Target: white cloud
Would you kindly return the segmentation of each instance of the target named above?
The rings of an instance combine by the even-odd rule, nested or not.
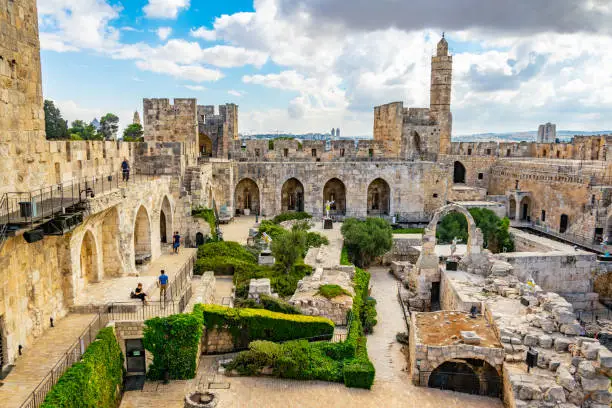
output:
[[[136,65],[139,69],[156,73],[161,73],[170,75],[180,79],[193,81],[194,82],[216,81],[224,77],[223,76],[222,72],[218,70],[206,68],[198,65],[180,64],[171,61],[161,60],[141,60],[136,62]]]
[[[208,88],[203,87],[205,86],[195,85],[184,85],[184,87],[190,90],[195,91],[204,91]]]
[[[101,0],[82,0],[78,1],[66,0],[40,0],[38,3],[39,21],[41,37],[47,37],[41,43],[41,48],[56,51],[61,51],[88,48],[98,50],[108,49],[115,45],[119,37],[119,30],[110,26],[109,22],[117,18],[121,10],[121,6],[112,6]]]
[[[172,28],[170,27],[159,27],[156,31],[157,34],[160,40],[164,41],[170,36],[172,32]]]
[[[203,39],[207,41],[215,41],[216,39],[216,34],[215,30],[209,30],[203,27],[200,27],[196,29],[192,29],[189,34],[194,37]]]
[[[236,97],[240,97],[244,96],[245,93],[242,91],[232,90],[228,90],[227,92],[228,94]]]
[[[179,12],[185,9],[188,9],[190,5],[190,0],[149,0],[148,4],[144,6],[143,10],[148,18],[172,19],[176,19]]]
[[[135,32],[143,32],[143,30],[142,29],[138,29],[130,26],[123,26],[125,27],[121,27],[118,29],[122,31]]]

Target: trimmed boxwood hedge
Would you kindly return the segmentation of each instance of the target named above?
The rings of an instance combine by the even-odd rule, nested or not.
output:
[[[45,408],[115,408],[121,395],[121,389],[124,375],[123,366],[124,359],[111,326],[100,330],[94,342],[89,345],[81,360],[70,367],[60,378],[57,384],[53,386],[40,407]]]
[[[272,222],[276,224],[280,224],[282,222],[290,220],[305,220],[313,218],[311,217],[313,216],[308,213],[304,212],[284,212],[272,218]]]
[[[195,377],[198,354],[198,348],[203,332],[201,317],[195,314],[178,314],[162,318],[156,317],[145,321],[144,335],[143,342],[145,347],[153,356],[153,361],[146,376],[151,380],[164,379],[164,371],[168,369],[169,379],[190,379]]]
[[[266,340],[278,342],[282,341],[320,337],[331,339],[335,327],[331,320],[320,317],[278,313],[260,309],[250,309],[230,308],[222,306],[209,304],[199,304],[194,306],[194,314],[201,316],[204,326],[208,328],[227,328],[233,335],[236,348],[246,348],[251,341],[258,340]]]

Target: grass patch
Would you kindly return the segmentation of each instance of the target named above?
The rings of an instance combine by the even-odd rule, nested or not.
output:
[[[347,291],[338,285],[334,284],[326,284],[328,285],[323,285],[318,288],[317,294],[321,295],[328,299],[332,299],[338,296],[343,295],[351,295]]]
[[[424,228],[399,228],[397,229],[393,229],[392,232],[394,234],[423,234],[424,232]]]

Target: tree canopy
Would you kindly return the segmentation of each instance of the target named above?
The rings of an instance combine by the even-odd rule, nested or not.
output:
[[[46,137],[48,139],[63,139],[68,137],[67,125],[61,114],[60,110],[55,106],[53,101],[49,100],[44,100],[45,127]]]
[[[305,251],[307,243],[307,233],[304,229],[297,227],[279,235],[273,239],[271,249],[277,263],[283,266],[288,274],[292,267],[303,255]]]
[[[70,135],[72,140],[102,140],[103,136],[97,132],[95,127],[91,123],[87,124],[82,120],[76,120],[71,123],[71,127],[68,131]]]
[[[347,251],[349,259],[357,266],[361,267],[369,265],[375,258],[381,256],[390,250],[393,242],[391,225],[385,220],[381,218],[367,218],[364,222],[353,218],[349,218],[344,221],[341,229],[344,239],[344,245]]]
[[[468,211],[473,217],[477,227],[482,230],[484,241],[484,247],[495,253],[498,253],[503,251],[510,252],[514,251],[514,243],[508,231],[510,222],[505,216],[502,220],[492,211],[488,209],[478,208],[473,208]],[[466,217],[461,214],[453,212],[448,214],[441,219],[436,229],[436,237],[438,242],[444,244],[451,243],[454,237],[466,244],[468,240],[468,230]]]
[[[107,114],[103,116],[100,120],[100,128],[99,132],[103,135],[104,139],[109,140],[115,139],[118,129],[119,118],[115,115],[111,113],[107,113]]]
[[[137,123],[133,123],[124,129],[123,136],[123,141],[132,142],[141,142],[144,140],[143,137],[144,132],[142,126]]]

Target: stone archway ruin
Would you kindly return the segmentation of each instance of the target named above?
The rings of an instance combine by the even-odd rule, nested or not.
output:
[[[378,178],[372,181],[368,187],[367,196],[367,211],[368,215],[390,215],[390,188],[388,183],[381,178]]]
[[[500,397],[502,392],[502,381],[498,371],[490,364],[485,360],[470,358],[465,359],[454,359],[446,361],[436,367],[429,375],[427,386],[430,388],[436,388],[453,391],[472,394],[494,397]]]
[[[294,178],[291,178],[284,182],[281,191],[281,208],[282,212],[291,211],[304,211],[304,188],[302,183],[298,179]]]
[[[119,276],[124,272],[119,249],[119,217],[117,208],[115,206],[105,214],[102,224],[102,245],[104,277],[115,276]]]
[[[173,224],[172,209],[168,197],[164,196],[161,206],[160,211],[160,218],[159,222],[160,232],[160,241],[163,243],[167,243],[171,242],[173,233]]]
[[[99,280],[98,265],[98,251],[96,245],[95,239],[91,231],[87,230],[83,236],[80,253],[80,274],[79,278],[83,279],[84,284],[96,282]]]
[[[238,212],[244,213],[245,208],[249,210],[251,214],[258,214],[260,210],[260,191],[256,182],[249,178],[244,178],[236,185],[234,193],[234,206]]]
[[[465,167],[461,162],[457,161],[454,162],[453,177],[453,183],[459,183],[461,184],[466,182],[466,171]]]
[[[483,248],[483,235],[469,212],[465,207],[455,204],[448,204],[438,209],[425,230],[423,237],[423,243],[421,253],[417,261],[416,268],[420,283],[417,285],[424,294],[429,292],[432,282],[440,282],[439,258],[435,251],[436,242],[436,230],[438,222],[447,214],[451,212],[457,212],[465,216],[468,224],[468,238],[466,255],[461,259],[460,264],[461,268],[469,272],[483,274],[488,273],[488,261],[486,257],[482,252]]]
[[[149,215],[145,207],[141,205],[136,214],[133,233],[134,237],[134,255],[136,264],[142,263],[151,258],[151,232]]]
[[[327,181],[323,189],[323,213],[325,213],[325,205],[329,201],[334,203],[330,205],[330,215],[346,215],[346,190],[345,186],[343,182],[337,178],[333,178]]]

